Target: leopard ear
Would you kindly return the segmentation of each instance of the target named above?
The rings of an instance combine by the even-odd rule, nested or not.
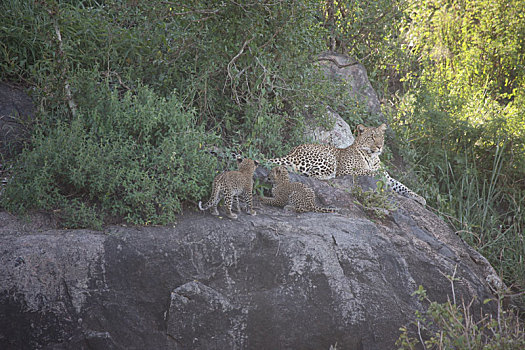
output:
[[[243,160],[243,158],[239,155],[237,155],[236,159],[238,163],[241,163]]]
[[[357,135],[359,135],[366,130],[366,127],[364,125],[360,124],[359,125],[358,124],[356,128],[357,132]]]
[[[258,166],[259,165],[259,161],[255,160],[254,161],[255,166]]]
[[[383,123],[383,124],[378,127],[378,129],[382,131],[386,131],[387,127],[386,124]]]

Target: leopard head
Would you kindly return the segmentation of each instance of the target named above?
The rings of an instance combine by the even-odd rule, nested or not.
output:
[[[384,135],[386,128],[386,124],[383,124],[378,127],[367,127],[361,124],[357,126],[357,135],[354,142],[356,146],[360,149],[365,151],[369,154],[374,155],[381,155],[384,145]]]
[[[289,175],[288,171],[285,166],[277,166],[272,169],[268,177],[270,182],[276,184],[289,182]]]
[[[246,172],[253,173],[258,165],[259,163],[258,161],[247,158],[242,158],[238,157],[237,159],[238,165],[238,170],[241,172]]]

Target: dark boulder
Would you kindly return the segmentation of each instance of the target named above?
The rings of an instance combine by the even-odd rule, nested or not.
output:
[[[0,164],[3,159],[10,158],[19,153],[22,149],[29,136],[28,128],[34,116],[34,107],[31,99],[24,90],[12,86],[4,83],[0,82]]]

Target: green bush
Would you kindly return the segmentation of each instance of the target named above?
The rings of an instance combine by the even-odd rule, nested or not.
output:
[[[354,186],[351,191],[352,195],[357,199],[357,203],[363,206],[364,209],[372,214],[377,218],[382,219],[389,214],[397,210],[396,204],[388,197],[388,192],[383,184],[386,183],[382,180],[377,182],[377,188],[373,190],[364,191],[360,186]]]
[[[48,118],[57,119],[58,115],[49,112],[63,109],[67,104],[65,85],[78,70],[98,70],[101,78],[109,79],[116,88],[134,89],[139,82],[150,87],[161,96],[168,96],[175,89],[188,108],[195,108],[198,123],[222,136],[226,144],[240,143],[254,146],[264,153],[282,151],[286,143],[294,145],[302,141],[301,132],[306,112],[319,117],[327,104],[335,109],[353,125],[362,121],[346,107],[353,103],[342,88],[326,80],[315,66],[315,55],[325,50],[324,37],[326,31],[321,22],[322,4],[315,0],[280,2],[249,0],[242,2],[197,2],[190,0],[171,2],[156,0],[132,4],[115,0],[103,1],[33,2],[11,0],[0,3],[2,16],[0,62],[0,78],[6,80],[20,80],[35,86],[34,96]],[[62,34],[58,41],[57,28]],[[82,99],[82,93],[75,97]]]
[[[58,210],[66,218],[78,217],[79,224],[104,216],[122,216],[133,222],[165,222],[184,200],[195,200],[205,192],[204,180],[211,175],[198,173],[213,166],[208,157],[194,154],[197,145],[214,143],[209,134],[221,136],[220,147],[245,153],[279,155],[303,140],[304,114],[320,117],[327,104],[337,110],[352,124],[361,123],[342,87],[331,85],[315,66],[313,55],[324,50],[324,29],[320,20],[321,9],[319,1],[280,2],[249,0],[242,2],[168,2],[156,0],[146,2],[98,1],[62,1],[30,2],[18,0],[0,2],[0,78],[29,85],[38,110],[31,147],[21,158],[17,175],[3,202],[10,209],[37,208]],[[191,116],[188,132],[176,123],[186,113]],[[79,106],[77,116],[71,107],[72,100]],[[171,117],[163,116],[170,107],[175,111]],[[150,98],[142,97],[147,89]],[[181,158],[181,150],[189,155]]]
[[[194,112],[184,109],[176,94],[168,98],[159,97],[148,87],[139,87],[134,95],[129,91],[121,97],[102,83],[93,93],[98,100],[90,109],[80,108],[78,114],[70,123],[59,122],[57,126],[40,132],[34,137],[31,149],[26,150],[18,161],[16,175],[7,188],[2,200],[4,206],[10,210],[17,211],[38,208],[58,211],[70,227],[91,225],[100,226],[104,215],[115,216],[137,224],[160,224],[174,221],[176,213],[181,212],[183,201],[198,201],[206,195],[217,165],[214,158],[202,151],[202,145],[216,143],[216,137],[196,125]],[[93,96],[86,90],[86,100]]]

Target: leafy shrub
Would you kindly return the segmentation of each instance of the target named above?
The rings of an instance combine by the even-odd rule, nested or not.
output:
[[[19,168],[13,180],[7,188],[2,200],[6,208],[17,211],[35,208],[58,210],[69,227],[90,225],[99,226],[104,215],[115,216],[137,224],[157,224],[173,221],[176,213],[181,211],[183,201],[196,201],[206,195],[216,167],[216,160],[201,150],[203,144],[213,144],[217,139],[195,123],[195,113],[184,109],[176,94],[168,98],[159,97],[148,87],[139,87],[134,95],[128,91],[121,98],[116,90],[111,91],[107,85],[101,84],[95,90],[85,90],[87,98],[83,105],[95,95],[98,100],[90,109],[81,107],[77,116],[70,122],[58,122],[57,126],[40,131],[34,138],[31,149],[25,151],[17,163]]]
[[[326,105],[330,105],[353,125],[362,121],[346,107],[352,103],[343,89],[327,81],[314,65],[316,54],[325,50],[324,37],[326,30],[320,21],[322,4],[317,1],[280,2],[249,0],[242,2],[196,2],[192,0],[169,2],[158,0],[131,3],[114,0],[104,1],[33,2],[10,0],[0,3],[3,24],[0,33],[7,40],[2,40],[0,54],[0,78],[23,81],[35,86],[34,95],[52,122],[64,113],[48,113],[63,109],[67,101],[65,85],[78,70],[99,70],[100,76],[108,79],[118,88],[136,88],[137,81],[152,88],[160,96],[169,96],[175,88],[187,108],[195,108],[198,123],[222,136],[227,146],[238,143],[259,148],[261,152],[284,152],[287,144],[295,145],[301,142],[301,132],[306,112],[320,117]],[[57,28],[62,34],[58,41]]]

